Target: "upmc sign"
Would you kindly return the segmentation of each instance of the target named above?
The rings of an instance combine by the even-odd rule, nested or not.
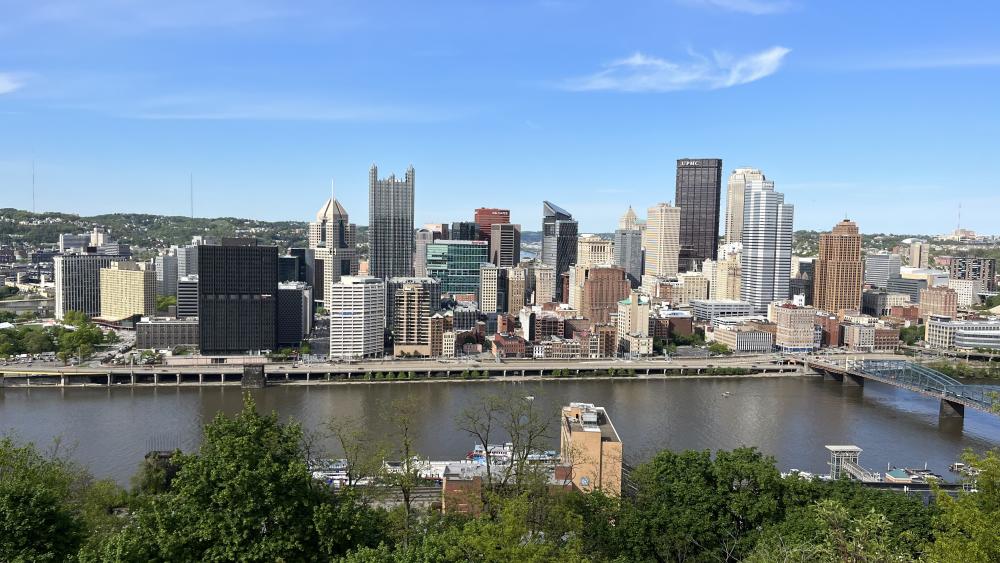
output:
[[[683,161],[680,161],[680,165],[683,166],[698,166],[701,164],[700,161],[694,160],[687,160]]]

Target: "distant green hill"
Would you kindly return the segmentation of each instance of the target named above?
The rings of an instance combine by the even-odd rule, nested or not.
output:
[[[265,243],[274,244],[282,248],[306,245],[307,223],[303,221],[285,221],[273,222],[230,217],[216,218],[194,218],[179,216],[164,216],[148,214],[108,214],[92,216],[82,216],[64,213],[35,213],[4,207],[0,212],[0,244],[22,243],[33,246],[57,243],[60,233],[82,233],[91,231],[95,227],[105,228],[114,239],[141,248],[157,248],[189,243],[193,235],[204,235],[220,237],[253,236]]]

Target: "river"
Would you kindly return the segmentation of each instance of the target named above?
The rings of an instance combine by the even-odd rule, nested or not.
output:
[[[575,400],[605,406],[623,441],[626,459],[633,464],[647,459],[662,449],[728,449],[750,444],[775,457],[781,469],[797,468],[818,473],[828,471],[825,444],[854,444],[863,448],[862,465],[884,472],[887,463],[913,467],[925,465],[948,477],[947,468],[967,447],[979,451],[1000,445],[1000,418],[968,409],[964,420],[938,421],[938,401],[870,381],[863,390],[815,377],[784,377],[780,378],[738,378],[589,380],[507,383],[496,382],[400,383],[297,386],[279,386],[253,391],[259,408],[299,420],[330,455],[336,455],[333,441],[321,435],[325,421],[335,416],[363,417],[375,432],[386,433],[390,428],[379,414],[384,403],[410,396],[420,401],[418,451],[432,459],[460,459],[472,448],[473,440],[454,428],[454,416],[483,393],[509,393],[535,397],[534,406],[549,414],[552,424],[552,450],[558,447],[558,406]],[[0,389],[0,432],[47,447],[58,437],[61,448],[100,477],[110,477],[126,485],[147,450],[179,447],[189,450],[197,446],[202,425],[219,412],[231,414],[241,409],[241,390],[235,387],[171,388],[12,388]]]

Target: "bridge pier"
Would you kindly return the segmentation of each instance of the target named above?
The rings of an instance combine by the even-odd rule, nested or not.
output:
[[[822,376],[825,381],[832,381],[843,382],[843,376],[837,373],[828,371],[823,371]]]
[[[965,406],[964,404],[951,401],[942,398],[940,402],[939,415],[940,418],[964,418]]]
[[[107,375],[107,386],[109,386],[109,387],[113,385],[113,375],[110,371]]]
[[[864,387],[864,378],[858,375],[848,373],[842,378],[842,382],[846,385]]]

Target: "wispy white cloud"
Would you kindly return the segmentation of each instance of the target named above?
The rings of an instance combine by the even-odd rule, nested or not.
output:
[[[982,67],[993,67],[1000,66],[1000,53],[976,53],[972,52],[962,53],[916,53],[886,57],[877,57],[853,66],[852,68],[864,70],[913,70],[951,68]]]
[[[689,54],[691,59],[685,62],[674,62],[637,52],[627,58],[612,62],[602,70],[590,75],[565,81],[563,86],[569,90],[580,91],[604,90],[630,92],[664,92],[694,89],[720,89],[753,82],[770,75],[778,70],[790,49],[778,45],[763,51],[742,56],[735,56],[717,51],[710,58],[693,52]]]
[[[764,15],[782,13],[786,12],[794,7],[794,3],[790,0],[679,0],[684,3],[716,8],[731,11],[756,15]]]
[[[13,74],[7,73],[0,73],[0,95],[10,93],[20,89],[23,85],[23,81],[18,77]]]

